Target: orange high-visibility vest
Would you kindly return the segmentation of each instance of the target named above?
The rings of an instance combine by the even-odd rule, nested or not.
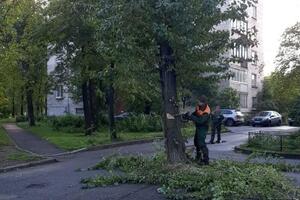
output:
[[[199,105],[198,107],[197,105],[196,110],[196,112],[195,112],[197,116],[201,116],[205,114],[211,114],[211,110],[209,106],[207,105],[204,111],[201,110]]]

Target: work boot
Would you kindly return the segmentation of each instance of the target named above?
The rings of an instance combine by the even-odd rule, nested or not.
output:
[[[195,157],[196,162],[203,160],[202,159],[202,155],[201,151],[197,151],[196,154],[196,159]]]
[[[203,156],[202,163],[203,161],[204,165],[209,165],[209,154],[208,149],[206,146],[202,148]]]

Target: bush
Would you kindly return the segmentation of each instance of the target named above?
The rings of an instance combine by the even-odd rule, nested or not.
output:
[[[293,125],[298,126],[300,126],[300,98],[299,96],[295,102],[295,104],[292,109],[290,113],[290,116],[294,121]]]
[[[137,115],[134,115],[119,121],[117,121],[117,128],[119,131],[138,132],[158,132],[162,131],[162,124],[161,117],[158,115],[152,114],[150,115],[141,114]]]
[[[142,183],[162,186],[157,190],[170,199],[188,199],[192,200],[209,199],[221,199],[219,200],[234,199],[240,200],[249,199],[299,199],[298,189],[274,167],[263,165],[247,163],[239,163],[231,161],[218,161],[213,163],[209,166],[200,166],[193,164],[172,166],[168,165],[165,156],[155,156],[151,158],[139,156],[140,157],[111,157],[106,159],[92,169],[104,169],[112,172],[111,176],[101,176],[94,178],[81,180],[85,188],[95,187],[127,183],[139,184]],[[124,173],[120,174],[119,170]]]
[[[25,116],[17,116],[16,119],[17,124],[18,123],[23,122],[27,122],[28,120],[29,119]]]
[[[48,123],[54,130],[58,131],[62,131],[70,133],[79,132],[83,132],[84,130],[84,121],[83,117],[70,115],[66,115],[68,116],[53,117],[49,117],[48,119]]]

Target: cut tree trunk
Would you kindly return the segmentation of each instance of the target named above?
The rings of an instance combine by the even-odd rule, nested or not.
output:
[[[162,107],[163,111],[162,114],[164,129],[165,141],[165,145],[167,156],[169,163],[174,164],[179,163],[183,163],[187,161],[185,150],[185,144],[181,132],[179,117],[178,118],[179,110],[177,104],[177,92],[176,73],[174,69],[174,61],[172,57],[173,51],[168,42],[164,42],[160,44],[160,55],[161,59],[160,68],[160,76],[162,95],[163,103]]]
[[[111,64],[110,75],[110,81],[109,86],[107,92],[107,98],[108,108],[109,122],[109,126],[111,138],[112,142],[113,141],[117,139],[116,126],[115,127],[114,109],[115,100],[114,98],[115,94],[114,85],[113,87],[114,75],[114,64]]]

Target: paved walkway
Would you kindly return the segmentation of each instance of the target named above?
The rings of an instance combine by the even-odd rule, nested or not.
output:
[[[45,156],[57,154],[65,152],[63,150],[59,149],[45,140],[38,137],[30,133],[29,133],[13,124],[6,124],[2,126],[6,131],[9,136],[17,145],[19,147],[27,151],[29,151],[33,153]]]
[[[72,155],[60,157],[61,162],[43,166],[41,166],[0,174],[0,199],[36,200],[45,199],[58,200],[62,199],[69,200],[83,200],[87,199],[96,200],[164,200],[165,198],[156,192],[158,187],[145,185],[124,185],[96,188],[82,191],[80,181],[81,179],[91,177],[98,175],[105,175],[108,173],[102,170],[96,171],[87,171],[86,169],[94,165],[105,157],[113,154],[132,155],[142,154],[147,155],[155,153],[161,144],[140,144],[103,150],[88,152],[84,152]],[[247,138],[247,132],[255,129],[251,127],[234,127],[231,132],[222,138],[228,142],[214,145],[208,145],[210,149],[210,154],[212,159],[227,159],[243,161],[247,156],[233,152],[233,147],[244,142]],[[300,186],[300,174],[296,173],[287,173],[286,175],[294,179],[294,180]],[[288,163],[299,164],[300,160],[284,160]]]

